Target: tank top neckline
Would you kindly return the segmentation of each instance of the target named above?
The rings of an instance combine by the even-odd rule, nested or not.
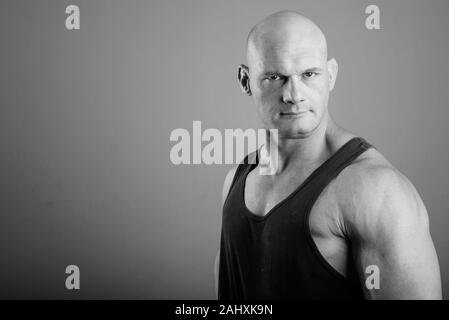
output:
[[[245,199],[245,192],[247,176],[248,176],[250,172],[256,168],[258,164],[258,151],[256,151],[256,160],[254,164],[250,164],[243,173],[242,177],[243,181],[241,184],[242,188],[240,191],[240,199],[241,205],[246,216],[254,220],[259,221],[264,221],[267,219],[276,211],[286,203],[298,193],[306,186],[327,167],[330,162],[346,150],[359,143],[363,142],[363,138],[359,137],[353,137],[345,143],[319,166],[315,169],[307,177],[302,183],[287,196],[281,200],[274,206],[264,215],[260,216],[255,214],[247,207]]]

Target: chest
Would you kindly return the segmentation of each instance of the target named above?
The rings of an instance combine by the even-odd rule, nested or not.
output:
[[[244,189],[244,199],[247,209],[256,216],[264,216],[270,213],[278,207],[282,206],[285,202],[290,201],[292,197],[296,197],[298,193],[304,192],[303,188],[305,183],[311,183],[310,171],[296,172],[295,176],[285,177],[281,177],[275,180],[265,176],[258,175],[254,169],[246,178]],[[337,184],[332,181],[318,191],[319,195],[314,202],[309,215],[309,224],[312,235],[322,238],[332,237],[339,227],[334,223],[341,214],[337,199],[342,196],[337,189]]]
[[[310,233],[319,253],[329,265],[343,275],[346,275],[347,270],[348,252],[348,247],[340,228],[338,224],[339,218],[342,214],[340,207],[338,204],[339,200],[342,196],[338,189],[338,185],[335,180],[329,183],[320,191],[318,196],[314,202],[309,214],[308,221]],[[247,177],[244,187],[244,199],[247,209],[253,214],[259,216],[264,216],[271,213],[276,214],[273,210],[292,200],[291,198],[296,197],[297,193],[303,191],[301,187],[307,179],[310,179],[308,173],[304,173],[288,179],[280,179],[275,183],[265,180],[262,176],[256,177],[250,173]],[[298,212],[298,214],[306,214],[303,212]]]

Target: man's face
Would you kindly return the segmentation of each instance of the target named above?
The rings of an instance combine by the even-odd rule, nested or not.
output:
[[[253,48],[248,58],[251,90],[260,118],[268,129],[278,129],[280,138],[299,138],[309,136],[321,124],[328,111],[327,109],[330,87],[330,83],[327,58],[323,49],[317,48],[307,43],[299,43],[286,42],[278,44],[268,45],[257,49]]]

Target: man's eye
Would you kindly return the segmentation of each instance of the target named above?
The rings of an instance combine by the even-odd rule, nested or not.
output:
[[[317,75],[317,73],[315,72],[305,72],[304,74],[303,72],[303,77],[307,79],[309,79]]]
[[[271,81],[275,81],[280,79],[281,78],[277,75],[269,75],[266,79],[270,80]]]

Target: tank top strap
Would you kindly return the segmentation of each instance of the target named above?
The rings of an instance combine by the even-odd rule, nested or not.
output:
[[[347,142],[341,147],[314,172],[314,176],[311,180],[308,186],[308,192],[311,192],[309,200],[313,203],[318,196],[324,189],[339,173],[353,162],[360,155],[371,147],[376,148],[361,137],[354,137]]]
[[[258,151],[255,151],[245,156],[245,158],[239,163],[231,183],[228,193],[227,198],[236,184],[238,182],[237,181],[243,177],[246,177],[247,172],[252,170],[256,165],[257,167],[258,159]]]

